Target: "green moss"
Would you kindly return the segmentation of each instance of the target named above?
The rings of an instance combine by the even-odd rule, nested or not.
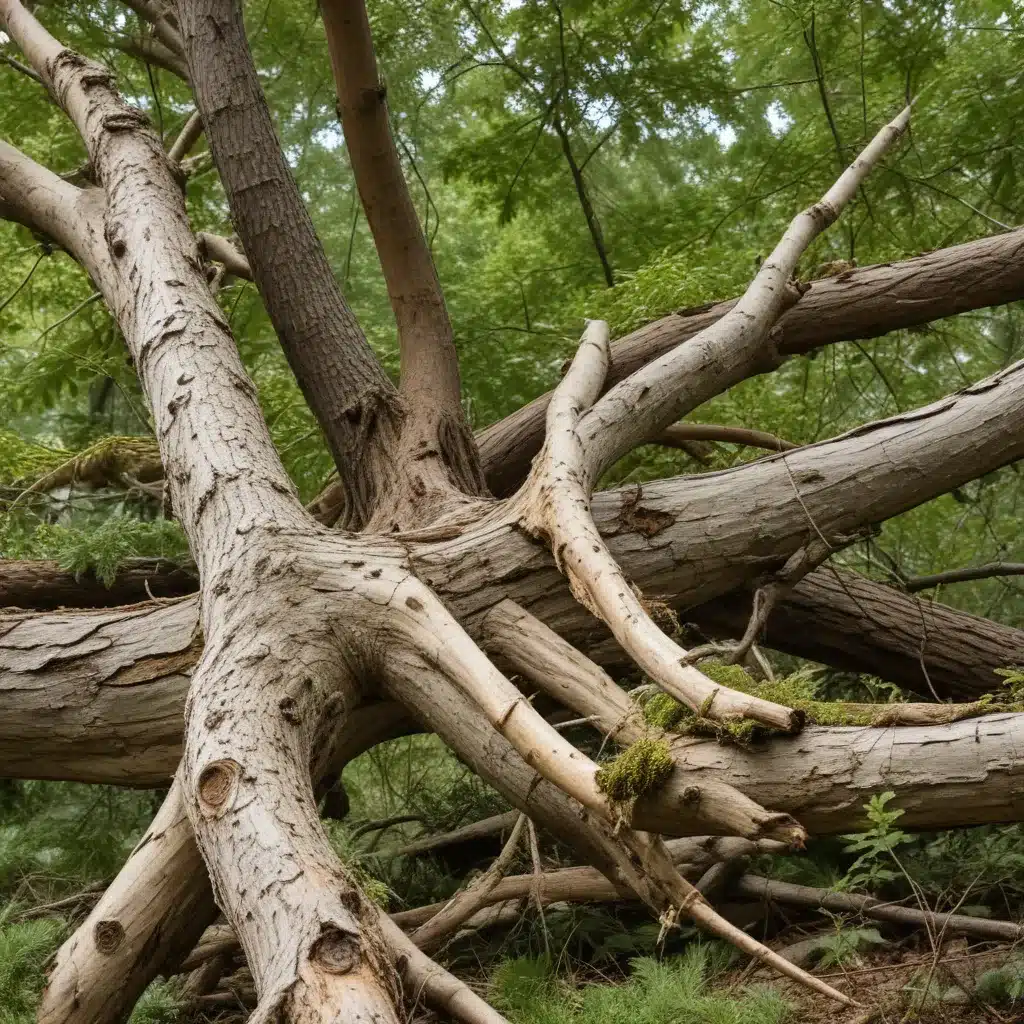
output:
[[[631,744],[617,757],[599,768],[596,777],[598,787],[615,803],[625,804],[634,801],[641,796],[663,784],[675,765],[668,744],[664,741],[644,737]]]
[[[663,692],[658,692],[645,699],[642,703],[642,710],[644,718],[650,725],[666,730],[670,730],[676,727],[683,718],[689,713],[687,708],[668,694]]]

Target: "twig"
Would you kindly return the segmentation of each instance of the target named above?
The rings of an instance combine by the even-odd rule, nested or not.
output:
[[[422,950],[429,953],[437,949],[482,907],[486,904],[491,893],[507,871],[517,853],[524,827],[529,822],[525,815],[519,814],[512,832],[499,855],[484,874],[475,879],[464,889],[459,892],[435,915],[411,935],[412,941]]]
[[[907,592],[912,593],[937,587],[944,585],[1000,577],[1024,575],[1024,563],[994,562],[982,565],[959,568],[934,574],[901,578],[900,584]]]

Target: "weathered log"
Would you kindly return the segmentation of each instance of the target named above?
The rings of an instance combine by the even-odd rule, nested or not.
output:
[[[90,571],[78,574],[65,570],[55,561],[0,560],[0,608],[51,610],[62,608],[106,608],[143,602],[151,598],[174,598],[194,592],[197,586],[195,574],[169,561],[160,559],[132,559],[119,566],[116,576],[109,585],[99,579]]]

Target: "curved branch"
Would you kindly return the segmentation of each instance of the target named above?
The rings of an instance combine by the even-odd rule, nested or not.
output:
[[[198,111],[193,111],[185,123],[168,151],[168,157],[172,162],[179,163],[186,157],[202,135],[203,129],[202,117]]]
[[[795,218],[734,308],[700,334],[700,345],[682,345],[611,388],[581,419],[578,430],[585,455],[584,479],[591,487],[604,470],[633,448],[682,415],[779,358],[776,343],[769,336],[770,329],[795,298],[790,282],[799,260],[810,243],[839,218],[840,213],[881,158],[902,137],[910,121],[909,106],[879,132],[858,157],[819,201]]]
[[[590,491],[586,463],[587,455],[579,428],[604,381],[608,362],[607,325],[602,321],[591,321],[569,370],[552,397],[547,416],[547,439],[521,495],[523,524],[529,532],[548,541],[576,599],[609,626],[620,646],[653,681],[702,716],[722,721],[750,718],[786,732],[798,732],[804,719],[800,712],[717,685],[687,662],[687,652],[668,638],[654,622],[641,599],[611,555],[590,513]]]
[[[655,443],[662,445],[687,449],[687,444],[695,441],[722,442],[765,449],[771,451],[784,451],[791,450],[800,446],[767,432],[747,428],[709,424],[683,422],[666,427],[658,436]]]

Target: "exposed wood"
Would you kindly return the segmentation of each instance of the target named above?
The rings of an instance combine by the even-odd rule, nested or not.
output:
[[[692,709],[720,722],[748,718],[787,732],[799,732],[803,714],[766,700],[737,692],[715,683],[687,661],[687,653],[660,629],[609,550],[596,525],[590,509],[591,489],[586,451],[580,428],[605,380],[609,356],[607,323],[590,321],[573,362],[553,396],[547,411],[546,441],[517,500],[523,527],[532,535],[543,538],[555,553],[556,564],[567,578],[574,597],[607,625],[620,646],[652,681]],[[590,680],[580,678],[578,685],[585,688]]]
[[[797,264],[811,242],[833,224],[882,157],[904,136],[910,121],[909,105],[874,137],[819,201],[795,217],[736,305],[699,335],[699,344],[679,346],[613,386],[581,416],[577,430],[584,455],[583,484],[591,489],[602,473],[624,455],[680,417],[758,371],[779,364],[778,340],[769,334],[778,319],[801,293],[791,285]]]

